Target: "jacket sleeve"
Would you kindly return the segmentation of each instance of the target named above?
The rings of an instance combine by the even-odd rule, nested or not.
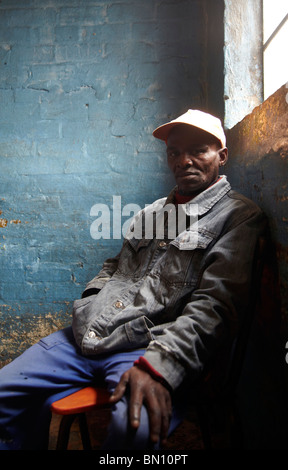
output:
[[[249,304],[254,254],[259,236],[266,230],[266,219],[263,213],[259,211],[245,220],[227,229],[218,239],[205,258],[205,263],[196,288],[191,295],[181,314],[175,322],[167,327],[162,335],[151,341],[145,353],[144,357],[165,379],[173,389],[177,388],[187,375],[193,380],[198,378],[208,361],[215,353],[220,344],[225,341],[228,337],[233,338]]]

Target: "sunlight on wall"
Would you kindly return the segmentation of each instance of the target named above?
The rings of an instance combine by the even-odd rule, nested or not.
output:
[[[239,122],[257,106],[261,104],[263,100],[263,79],[262,54],[263,50],[262,27],[262,0],[239,0],[233,3],[229,0],[225,0],[224,31],[225,36],[224,57],[225,64],[224,77],[225,122],[224,123],[227,129],[231,128]]]

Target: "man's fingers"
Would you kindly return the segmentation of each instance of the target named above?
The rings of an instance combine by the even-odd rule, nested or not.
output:
[[[150,397],[150,402],[147,406],[149,415],[150,427],[150,439],[152,443],[157,443],[160,439],[164,444],[167,438],[170,422],[172,410],[171,401],[169,391],[168,394],[167,399],[163,401],[158,401],[158,399],[153,400],[152,401]]]
[[[161,383],[156,381],[146,372],[136,367],[133,367],[124,373],[110,398],[111,403],[119,401],[124,395],[129,385],[129,421],[132,428],[136,429],[140,426],[141,410],[144,403],[146,407],[149,417],[149,427],[150,439],[152,443],[157,443],[160,439],[164,444],[167,438],[172,411],[171,394]]]
[[[141,410],[143,403],[143,390],[141,385],[141,381],[135,380],[135,378],[130,380],[130,392],[129,417],[130,423],[133,428],[138,428],[140,423],[141,411]],[[136,370],[136,374],[138,377],[138,370]]]
[[[162,418],[162,425],[160,437],[162,444],[165,444],[167,439],[168,435],[169,428],[172,414],[172,405],[170,395],[170,393],[167,402],[167,407],[165,413],[163,413]]]
[[[142,406],[142,400],[139,399],[141,398],[137,398],[133,400],[131,400],[129,409],[130,419],[130,423],[133,428],[138,428],[140,423],[141,410]]]
[[[110,401],[115,402],[119,401],[122,398],[126,391],[129,381],[127,377],[126,376],[126,372],[121,378],[114,391],[110,397]]]

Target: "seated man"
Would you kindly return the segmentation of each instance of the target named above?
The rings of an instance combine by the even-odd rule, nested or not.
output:
[[[81,299],[74,302],[72,327],[56,332],[41,340],[0,371],[0,449],[45,449],[49,428],[51,403],[89,384],[104,381],[111,392],[112,414],[104,449],[143,449],[161,445],[183,417],[186,403],[205,366],[223,344],[234,337],[248,304],[254,251],[259,237],[264,230],[266,223],[264,214],[253,202],[232,190],[225,176],[219,176],[219,167],[225,165],[228,157],[225,135],[220,122],[217,118],[197,110],[189,110],[184,115],[156,129],[153,136],[166,142],[168,164],[176,179],[176,186],[167,197],[153,203],[136,216],[119,255],[105,262],[101,271],[88,285]],[[158,231],[157,220],[163,220],[163,230]],[[168,215],[174,208],[177,217],[172,218]],[[189,390],[185,385],[189,379]]]

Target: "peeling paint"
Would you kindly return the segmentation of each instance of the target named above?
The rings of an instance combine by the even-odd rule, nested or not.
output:
[[[8,220],[6,219],[0,218],[0,226],[1,228],[5,228],[7,226],[8,222]]]
[[[48,313],[45,315],[28,315],[16,314],[12,308],[9,313],[0,314],[0,368],[13,360],[29,347],[37,342],[42,338],[58,330],[66,327],[71,324],[71,313],[62,311],[54,313]]]
[[[11,223],[16,224],[21,224],[21,220],[17,219],[13,220],[10,220],[10,224],[13,224]]]
[[[0,227],[4,228],[7,227],[9,221],[7,219],[1,218],[0,219]],[[21,220],[17,219],[12,219],[11,221],[10,219],[10,224],[14,224],[16,225],[21,224]]]

